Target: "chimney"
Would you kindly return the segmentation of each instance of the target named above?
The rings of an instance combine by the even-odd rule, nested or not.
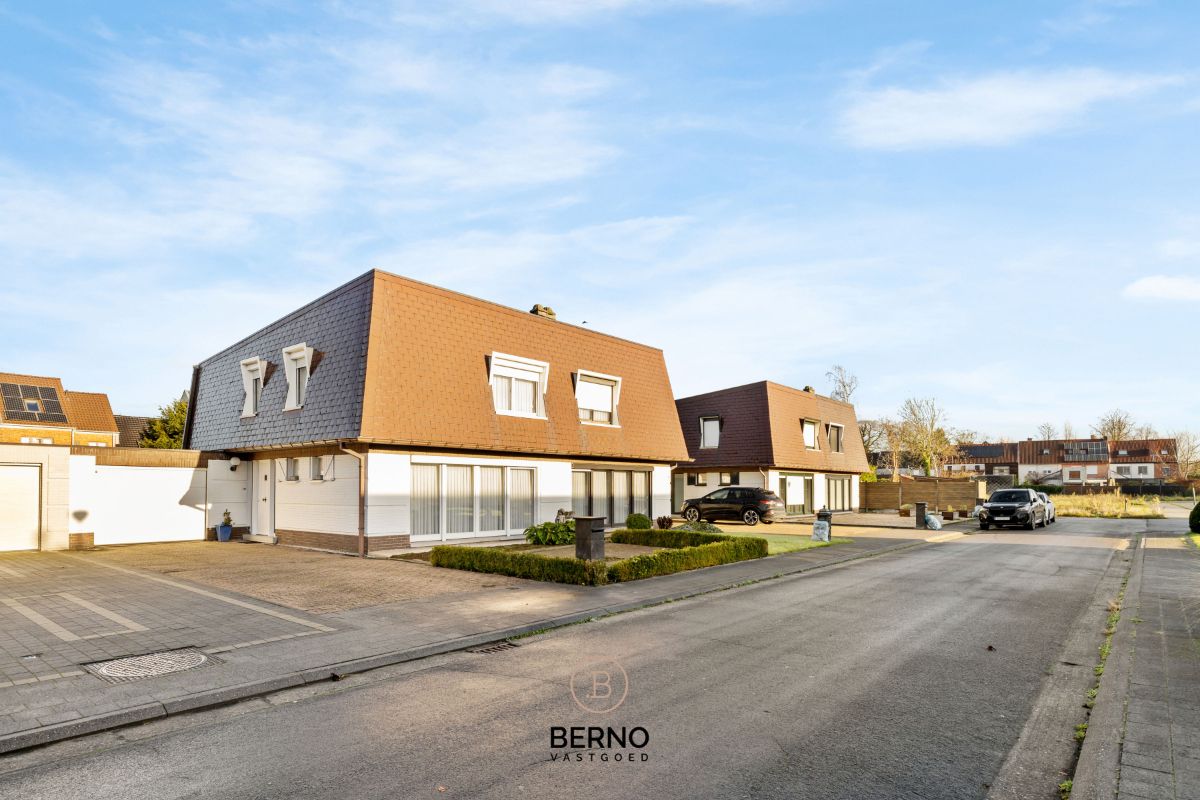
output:
[[[551,307],[539,304],[535,304],[530,310],[531,314],[547,318],[552,320],[556,319],[556,314]]]
[[[806,385],[802,390],[808,393],[815,393],[815,388],[810,385]]]

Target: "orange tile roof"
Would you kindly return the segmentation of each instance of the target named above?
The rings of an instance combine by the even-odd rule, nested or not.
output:
[[[689,458],[680,430],[664,358],[661,350],[375,270],[360,437],[366,441],[416,446],[598,458],[680,462]],[[527,419],[496,414],[488,380],[487,357],[495,352],[546,362],[550,365],[545,403],[547,419]],[[586,425],[579,422],[572,375],[580,369],[621,377],[617,427]]]
[[[107,396],[102,393],[73,392],[64,390],[60,378],[0,372],[0,383],[10,383],[54,389],[57,393],[68,423],[4,419],[11,424],[56,427],[71,427],[79,430],[116,432],[117,428]]]
[[[107,395],[103,393],[81,392],[66,390],[64,394],[68,418],[76,429],[88,431],[118,432],[117,425]]]

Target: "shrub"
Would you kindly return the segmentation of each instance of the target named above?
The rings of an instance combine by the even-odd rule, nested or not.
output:
[[[873,466],[870,471],[860,474],[860,482],[865,483],[874,483],[878,482],[878,476],[875,468]]]
[[[558,545],[575,543],[575,521],[571,519],[564,522],[545,522],[531,526],[525,530],[525,537],[529,543],[541,545]]]
[[[721,541],[673,549],[666,549],[625,559],[608,566],[608,578],[609,582],[622,582],[767,556],[767,540],[756,537],[726,537]]]
[[[647,515],[639,513],[632,513],[626,519],[625,524],[627,528],[640,530],[643,529],[649,529],[653,526],[651,520]]]
[[[605,562],[545,556],[534,553],[515,551],[494,547],[474,547],[450,545],[440,545],[433,548],[430,555],[430,563],[434,566],[506,575],[537,580],[584,585],[601,585],[608,582],[608,572]]]
[[[1027,482],[1018,484],[1018,488],[1028,488],[1038,492],[1044,493],[1048,495],[1055,495],[1063,493],[1063,487],[1058,485],[1046,485]]]
[[[1191,531],[1195,533],[1200,533],[1200,502],[1193,509],[1189,517],[1189,526]]]
[[[722,531],[719,527],[712,523],[701,520],[694,522],[685,522],[680,526],[679,530],[704,533],[721,533]]]
[[[617,543],[656,547],[677,548],[692,547],[732,539],[733,536],[692,531],[683,526],[669,531],[657,530],[617,530],[612,533],[611,542]]]
[[[662,530],[667,530],[671,528],[673,524],[673,518],[669,515],[662,516],[659,516],[656,520],[656,526]]]

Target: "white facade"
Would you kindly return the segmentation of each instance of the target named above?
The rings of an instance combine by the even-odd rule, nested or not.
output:
[[[810,514],[825,507],[830,503],[829,480],[848,480],[848,489],[839,496],[840,505],[847,506],[836,510],[857,510],[860,506],[860,479],[857,473],[833,473],[769,469],[765,470],[743,470],[735,474],[718,472],[698,473],[704,478],[705,484],[690,485],[686,474],[675,475],[677,501],[680,506],[687,500],[702,497],[726,485],[732,485],[768,488],[786,498],[789,506],[800,505],[792,502],[796,498],[805,496],[805,478],[811,478],[812,508],[805,511]],[[679,512],[680,508],[674,508],[675,513]],[[730,482],[724,484],[723,477]]]
[[[274,458],[274,529],[351,535],[358,536],[359,463],[357,457],[343,454],[320,456],[320,467],[315,469],[314,457],[304,456],[292,459],[295,469],[295,479],[288,478],[288,458]]]

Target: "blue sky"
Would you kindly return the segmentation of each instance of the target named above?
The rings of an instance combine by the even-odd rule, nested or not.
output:
[[[0,337],[0,370],[60,375],[69,388],[108,392],[118,413],[148,413],[186,388],[192,363],[373,266],[522,308],[549,303],[562,319],[663,347],[678,396],[763,379],[826,390],[825,371],[839,362],[860,376],[859,416],[891,414],[907,396],[936,396],[954,425],[996,436],[1030,436],[1039,422],[1086,426],[1117,405],[1164,431],[1192,426],[1200,415],[1200,372],[1192,362],[1200,301],[1199,10],[1186,3],[1087,0],[1057,3],[870,2],[469,0],[450,3],[256,0],[211,3],[0,2]]]

